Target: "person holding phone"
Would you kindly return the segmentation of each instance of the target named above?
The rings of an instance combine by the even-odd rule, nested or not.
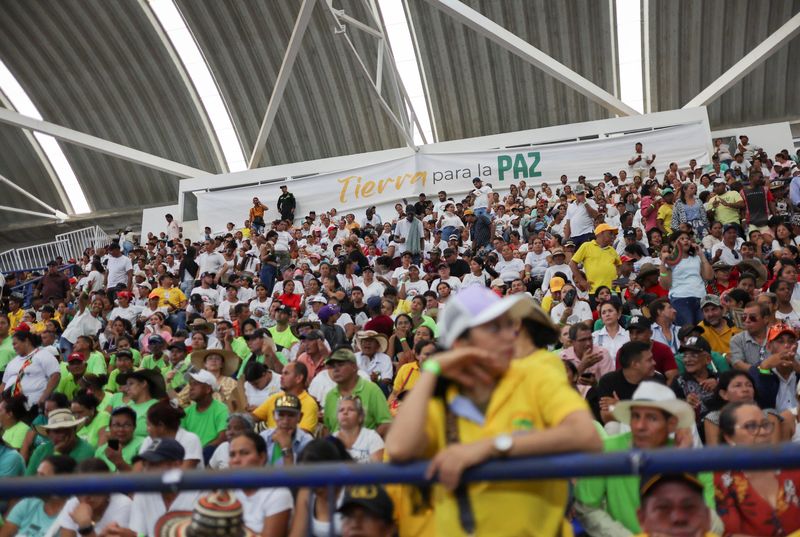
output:
[[[573,345],[561,352],[561,359],[576,365],[578,377],[577,386],[580,393],[585,397],[589,391],[603,375],[616,369],[614,360],[605,347],[594,345],[591,326],[586,321],[571,326],[569,330],[569,338]]]
[[[573,325],[578,323],[592,320],[592,314],[591,309],[588,303],[577,298],[577,291],[571,283],[565,282],[561,290],[562,301],[551,308],[550,315],[553,322],[562,326]]]
[[[134,436],[137,416],[135,411],[129,407],[124,406],[116,408],[112,413],[109,426],[109,435],[107,443],[99,446],[95,453],[95,457],[105,462],[111,472],[127,472],[132,470],[132,460],[138,453],[144,437]]]

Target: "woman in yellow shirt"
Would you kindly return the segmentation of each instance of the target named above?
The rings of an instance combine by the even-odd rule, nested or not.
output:
[[[416,343],[414,347],[415,360],[401,366],[396,373],[392,391],[388,399],[390,409],[394,414],[399,406],[399,401],[398,397],[405,392],[409,391],[416,383],[419,377],[421,364],[431,355],[436,351],[436,344],[432,341],[423,340]]]

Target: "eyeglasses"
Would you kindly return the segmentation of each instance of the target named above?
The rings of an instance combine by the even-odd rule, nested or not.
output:
[[[751,321],[757,321],[762,320],[760,316],[756,314],[749,314],[745,313],[742,315],[742,319],[746,321],[748,320]]]
[[[757,434],[759,430],[763,430],[766,434],[770,434],[774,429],[774,422],[767,419],[760,422],[751,421],[741,425],[735,426],[740,429],[743,429],[752,435]]]

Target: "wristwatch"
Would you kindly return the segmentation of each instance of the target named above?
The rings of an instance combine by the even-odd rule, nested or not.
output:
[[[281,455],[284,457],[291,456],[293,453],[291,446],[286,448],[282,448],[281,451]]]
[[[512,448],[513,444],[513,437],[508,434],[502,434],[495,437],[493,443],[493,447],[500,457],[504,457],[508,456]]]
[[[89,535],[94,532],[95,528],[95,525],[93,521],[90,525],[78,528],[77,531],[78,535]]]

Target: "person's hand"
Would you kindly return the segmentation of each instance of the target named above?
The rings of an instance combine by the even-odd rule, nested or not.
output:
[[[699,407],[701,402],[699,397],[695,393],[691,393],[686,396],[686,402],[692,406],[693,408],[697,408]]]
[[[471,347],[463,347],[463,348],[446,351],[429,358],[439,362],[443,376],[452,380],[468,388],[478,385],[492,383],[492,373],[499,373],[503,370],[500,362],[494,354],[479,348]]]
[[[587,372],[578,376],[577,384],[581,385],[590,386],[594,386],[597,382],[595,374],[591,372]]]
[[[717,379],[713,378],[709,378],[699,383],[705,392],[713,392],[715,389],[718,383]]]
[[[568,319],[573,313],[573,307],[565,307],[565,308],[562,314],[561,319],[564,320]]]
[[[692,431],[690,428],[683,428],[681,429],[677,429],[675,433],[675,447],[682,448],[693,448],[694,442]]]
[[[379,372],[375,371],[371,373],[370,376],[371,381],[376,383],[379,382],[380,378]]]
[[[104,455],[113,463],[117,465],[124,462],[124,459],[122,458],[121,445],[119,450],[114,450],[108,445],[104,451]]]
[[[274,442],[278,444],[282,449],[287,449],[291,447],[292,443],[292,439],[291,434],[287,431],[283,429],[276,429],[273,434],[272,438]]]
[[[612,396],[601,397],[599,403],[602,411],[610,412],[613,406],[615,406],[620,400],[618,396],[615,391],[614,391]]]
[[[722,252],[722,248],[718,249],[713,258],[715,262],[721,258]]]
[[[437,476],[439,482],[447,489],[451,491],[456,489],[459,484],[462,475],[465,469],[485,461],[491,457],[494,450],[492,440],[483,440],[467,444],[453,444],[438,453],[431,461],[426,471],[426,476],[429,480]]]
[[[795,354],[791,351],[784,351],[776,353],[770,355],[757,366],[762,369],[771,369],[783,365],[792,365],[795,360]]]
[[[91,507],[88,503],[80,502],[77,506],[69,515],[78,527],[84,527],[89,526],[93,523],[92,516],[93,512]]]
[[[165,376],[165,382],[170,383],[173,379],[177,373],[177,370],[172,369]]]
[[[601,350],[598,348],[589,353],[586,353],[581,360],[580,366],[585,370],[594,365],[600,362],[603,356]]]
[[[117,522],[113,522],[105,527],[103,531],[100,535],[104,537],[137,537],[136,532],[127,528],[120,527]]]

